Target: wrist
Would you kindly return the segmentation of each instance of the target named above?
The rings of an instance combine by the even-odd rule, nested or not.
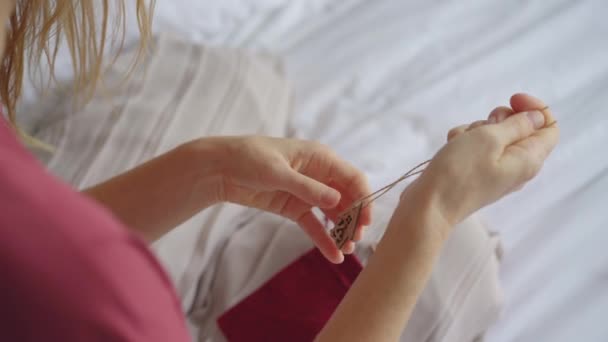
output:
[[[402,195],[394,216],[392,220],[410,223],[411,227],[405,227],[406,230],[414,229],[431,238],[443,241],[447,239],[453,227],[457,222],[451,212],[446,209],[442,202],[441,194],[436,187],[428,185],[420,179],[413,183],[406,189]]]
[[[420,190],[418,196],[426,199],[426,201],[431,203],[437,213],[442,216],[446,223],[452,227],[459,223],[471,213],[469,208],[474,206],[471,201],[476,197],[473,189],[460,189],[454,183],[449,181],[450,177],[440,175],[438,176],[431,173],[425,173],[417,180]]]
[[[223,201],[222,161],[225,155],[217,138],[203,138],[186,143],[176,148],[175,153],[179,154],[184,162],[184,170],[192,181],[192,195],[198,198],[209,206]]]

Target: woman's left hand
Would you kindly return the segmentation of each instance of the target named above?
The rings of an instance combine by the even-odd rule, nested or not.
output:
[[[324,226],[310,210],[314,207],[319,207],[329,219],[335,220],[338,214],[359,198],[370,193],[368,183],[362,172],[340,158],[326,146],[312,141],[254,136],[243,137],[218,137],[201,139],[193,143],[209,146],[218,153],[214,159],[220,168],[216,191],[218,201],[226,201],[260,209],[281,215],[296,222],[310,237],[327,259],[335,263],[340,263],[343,259],[342,253],[353,253],[354,243],[350,242],[340,251],[326,231]],[[371,224],[371,209],[368,205],[362,212],[355,236],[355,241],[361,238],[363,225]]]

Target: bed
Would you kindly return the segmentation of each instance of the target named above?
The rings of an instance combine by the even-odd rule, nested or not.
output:
[[[603,322],[608,310],[608,255],[604,247],[608,240],[607,224],[608,156],[603,149],[608,145],[608,116],[604,109],[608,103],[608,22],[604,17],[608,4],[600,0],[575,1],[431,1],[417,0],[347,1],[274,1],[229,2],[223,5],[195,5],[188,1],[158,1],[157,30],[172,30],[196,40],[269,51],[282,56],[287,70],[296,87],[298,101],[291,125],[294,135],[324,141],[365,170],[375,188],[433,153],[445,138],[445,133],[450,127],[482,117],[492,108],[505,103],[512,93],[523,91],[538,95],[550,104],[562,128],[561,143],[538,178],[521,192],[482,212],[489,225],[502,234],[505,256],[502,275],[508,304],[501,320],[487,336],[488,341],[600,341],[608,337],[608,328]]]
[[[608,116],[604,109],[608,103],[608,22],[605,18],[608,2],[601,0],[500,1],[352,0],[339,1],[319,0],[298,1],[270,0],[229,1],[157,0],[155,32],[171,32],[198,42],[247,48],[280,56],[297,93],[295,112],[289,123],[292,136],[319,140],[329,145],[366,172],[374,188],[379,187],[430,156],[440,147],[449,128],[485,117],[494,106],[507,104],[510,94],[523,91],[539,96],[551,106],[562,129],[561,142],[539,177],[520,192],[481,212],[488,225],[501,234],[504,250],[502,278],[508,301],[503,316],[486,337],[488,341],[602,341],[608,337],[608,326],[604,323],[608,310],[608,229],[608,153]],[[134,40],[137,33],[133,30],[126,36]]]

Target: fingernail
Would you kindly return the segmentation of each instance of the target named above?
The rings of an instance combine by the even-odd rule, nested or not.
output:
[[[530,111],[532,112],[527,112],[527,115],[529,119],[533,124],[533,126],[537,129],[539,129],[543,127],[545,122],[544,116],[541,112],[537,111]]]
[[[507,118],[508,114],[503,111],[500,111],[497,115],[497,121],[500,122],[504,121]]]
[[[341,196],[340,192],[334,189],[329,188],[327,189],[326,189],[322,195],[322,200],[323,204],[331,206],[335,206],[340,200]]]
[[[345,258],[344,254],[340,251],[338,257],[335,261],[334,263],[337,264],[341,264],[343,263]]]

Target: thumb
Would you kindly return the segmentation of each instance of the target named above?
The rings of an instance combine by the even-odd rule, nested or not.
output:
[[[496,131],[498,138],[503,146],[508,146],[531,135],[537,130],[542,128],[545,124],[545,119],[543,114],[539,111],[534,111],[524,112],[513,115],[509,117],[501,123],[498,124],[493,127]]]
[[[317,206],[323,208],[331,208],[336,206],[340,200],[341,194],[336,190],[314,179],[300,173],[292,169],[284,180],[281,190],[286,191],[299,198],[303,201],[313,206]]]

